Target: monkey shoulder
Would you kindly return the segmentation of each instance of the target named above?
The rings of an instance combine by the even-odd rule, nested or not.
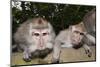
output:
[[[71,33],[69,29],[67,29],[60,31],[60,32],[56,38],[55,41],[56,43],[60,43],[61,45],[61,47],[72,47],[72,45],[70,39],[70,33]]]
[[[66,39],[66,42],[69,37],[70,33],[71,32],[67,29],[65,29],[61,31],[60,32],[56,38],[57,39],[62,40],[60,41],[65,41]]]
[[[14,33],[14,37],[15,41],[19,42],[20,41],[24,41],[25,42],[28,35],[29,37],[29,31],[28,33],[29,29],[29,23],[28,25],[25,21],[25,23],[21,24],[20,25],[17,29],[18,30]]]
[[[25,34],[28,33],[30,27],[28,26],[30,26],[28,22],[25,22],[21,24],[20,25],[17,30],[17,32],[23,34],[21,33]]]

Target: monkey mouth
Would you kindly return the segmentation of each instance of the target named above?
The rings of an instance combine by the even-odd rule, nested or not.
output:
[[[77,43],[79,44],[73,44],[73,48],[76,49],[78,49],[83,46],[81,43]]]
[[[74,45],[79,45],[80,42],[77,42],[75,41],[71,43]]]
[[[72,44],[75,45],[79,45],[81,41],[73,40],[72,39]]]

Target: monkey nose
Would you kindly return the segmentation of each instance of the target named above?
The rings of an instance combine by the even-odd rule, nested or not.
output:
[[[40,47],[43,47],[43,45],[40,45]]]
[[[42,44],[40,44],[39,47],[39,49],[44,49],[44,45]]]

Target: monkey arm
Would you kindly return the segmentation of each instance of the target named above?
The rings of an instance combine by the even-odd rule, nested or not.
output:
[[[94,44],[95,44],[95,37],[91,36],[93,35],[87,34],[86,35],[86,36],[89,40],[91,42]]]
[[[52,61],[54,63],[58,63],[56,62],[60,63],[59,62],[61,50],[61,45],[59,39],[57,42],[56,40],[53,48],[53,54],[52,58],[53,56]]]
[[[86,53],[88,56],[89,57],[93,56],[92,55],[92,52],[90,48],[87,44],[84,44],[83,47],[84,48]]]

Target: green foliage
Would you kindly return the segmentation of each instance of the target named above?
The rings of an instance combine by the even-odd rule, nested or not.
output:
[[[25,21],[30,18],[39,17],[43,17],[47,19],[49,21],[50,21],[54,28],[56,32],[56,33],[60,32],[58,31],[66,28],[70,25],[78,23],[81,21],[82,21],[84,15],[89,11],[94,8],[96,7],[94,6],[77,5],[64,4],[50,3],[45,3],[29,2],[22,1],[19,3],[21,3],[20,7],[22,8],[20,11],[19,7],[18,9],[16,5],[12,7],[12,25],[13,23],[12,27],[13,33],[16,31],[17,27]],[[17,5],[19,5],[18,3]]]

